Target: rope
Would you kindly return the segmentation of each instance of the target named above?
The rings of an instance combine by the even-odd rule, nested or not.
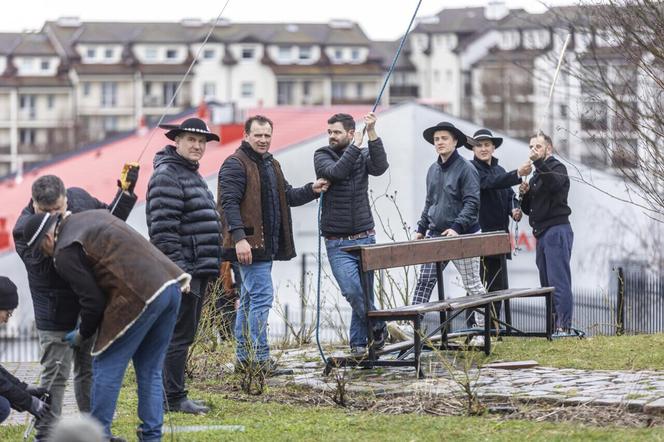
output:
[[[185,80],[186,80],[208,41],[212,33],[216,27],[222,15],[230,1],[231,0],[227,0],[217,17],[211,26],[203,42],[199,47],[194,58],[193,59],[178,85],[166,108],[160,117],[155,127],[151,131],[148,139],[140,153],[137,162],[140,162],[141,159],[149,145],[155,133],[159,126],[163,121],[166,115],[171,108],[182,87]]]
[[[317,278],[317,305],[316,328],[316,342],[321,358],[326,365],[328,362],[321,345],[319,336],[320,330],[320,319],[321,307],[320,303],[321,287],[322,257],[321,216],[324,194],[321,192],[319,200],[317,221],[318,223],[318,254],[317,259],[318,263],[317,268],[318,273]],[[419,0],[405,33],[402,38],[399,46],[385,77],[381,88],[374,104],[371,112],[375,111],[381,99],[395,66],[416,17],[421,4],[423,0]]]

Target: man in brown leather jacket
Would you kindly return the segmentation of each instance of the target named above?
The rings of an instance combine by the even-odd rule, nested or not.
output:
[[[57,271],[70,285],[78,297],[81,306],[79,327],[66,335],[64,339],[74,346],[98,332],[93,349],[92,415],[102,423],[107,437],[111,437],[110,429],[117,399],[127,365],[132,359],[138,386],[138,415],[142,421],[138,430],[139,440],[160,440],[163,421],[163,399],[162,366],[177,316],[181,294],[189,289],[190,275],[181,270],[161,252],[132,228],[105,210],[92,210],[74,214],[35,214],[27,220],[24,233],[29,248],[40,248],[45,255],[53,257]]]

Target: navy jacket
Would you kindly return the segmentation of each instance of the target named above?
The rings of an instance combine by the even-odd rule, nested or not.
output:
[[[368,194],[368,175],[378,176],[383,175],[389,166],[381,138],[368,142],[368,148],[360,149],[354,145],[350,145],[340,152],[329,146],[323,147],[317,150],[314,155],[314,165],[317,178],[324,178],[330,181],[331,185],[323,197],[323,204],[321,218],[321,229],[323,236],[331,235],[344,236],[361,232],[374,228],[374,224]]]
[[[418,232],[424,234],[428,231],[440,233],[450,228],[460,234],[476,233],[480,228],[478,220],[480,201],[480,186],[478,172],[472,165],[455,151],[444,164],[440,157],[429,168],[426,179],[427,191],[425,205],[418,223]]]
[[[59,276],[54,267],[53,260],[37,251],[28,250],[23,231],[28,218],[34,213],[31,200],[21,213],[13,230],[13,235],[16,251],[24,263],[27,271],[29,284],[33,303],[36,325],[39,330],[56,331],[69,331],[75,328],[80,309],[77,297],[67,282]],[[73,213],[97,209],[109,209],[114,216],[126,221],[137,199],[135,195],[128,195],[119,190],[110,206],[96,199],[83,189],[74,187],[66,190],[67,200],[67,209]]]
[[[26,390],[28,384],[22,382],[1,366],[0,367],[0,396],[5,397],[13,408],[20,412],[26,411],[31,407],[32,397]]]
[[[529,184],[529,190],[522,199],[522,211],[529,216],[529,222],[536,237],[540,236],[547,228],[554,225],[569,224],[569,217],[571,210],[567,201],[570,186],[570,182],[566,167],[558,160],[552,156],[545,160],[541,159],[533,162],[536,170]]]
[[[481,228],[483,232],[502,231],[508,232],[509,228],[509,218],[513,209],[518,207],[518,201],[511,187],[521,183],[521,179],[518,175],[516,170],[507,173],[504,168],[498,164],[498,160],[492,157],[490,165],[476,157],[471,162],[477,170],[480,178],[480,209],[479,220]]]
[[[168,145],[156,154],[154,160],[154,171],[149,181],[146,200],[146,215],[150,241],[184,271],[195,277],[219,276],[221,262],[221,226],[214,198],[206,182],[198,172],[199,163],[192,162],[177,154],[174,146]]]

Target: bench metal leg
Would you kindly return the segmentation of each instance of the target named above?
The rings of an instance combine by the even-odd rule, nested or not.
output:
[[[365,311],[369,312],[371,303],[370,297],[373,297],[373,288],[371,284],[371,272],[362,272],[361,275],[363,292],[364,292]],[[372,362],[376,360],[376,355],[373,343],[374,339],[373,332],[373,319],[367,315],[366,317],[367,323],[367,334],[368,356],[368,361]],[[361,257],[360,259],[360,269],[362,266]]]
[[[445,301],[444,285],[443,274],[444,264],[440,262],[435,263],[436,267],[437,289],[438,297],[438,301]],[[441,340],[440,349],[443,349],[447,347],[447,340],[448,326],[442,326],[440,332],[441,330]],[[439,314],[440,324],[446,324],[447,319],[447,315],[445,311],[441,310]]]
[[[546,315],[546,334],[548,340],[552,340],[553,328],[553,293],[550,292],[545,295],[546,309],[545,307]]]
[[[484,316],[485,314],[484,323],[484,351],[486,355],[490,355],[491,347],[491,330],[493,319],[491,312],[493,303],[487,303],[484,308]]]
[[[419,378],[423,378],[424,376],[421,366],[421,362],[422,342],[421,337],[423,332],[421,325],[422,319],[422,315],[415,315],[414,322],[414,364],[418,379]]]

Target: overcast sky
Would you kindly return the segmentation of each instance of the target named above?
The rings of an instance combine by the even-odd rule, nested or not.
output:
[[[153,0],[16,0],[7,5],[0,14],[0,32],[12,32],[40,29],[44,22],[63,16],[76,16],[87,21],[178,21],[184,18],[197,18],[209,20],[217,17],[226,0],[157,1]],[[333,18],[350,19],[359,22],[371,39],[396,39],[404,32],[418,0],[231,0],[222,16],[236,22],[326,22]],[[489,0],[423,0],[418,16],[432,15],[445,8],[465,6],[484,6]],[[533,12],[545,11],[545,5],[562,5],[576,3],[570,0],[547,0],[543,3],[537,0],[505,0],[509,8],[523,8]]]

